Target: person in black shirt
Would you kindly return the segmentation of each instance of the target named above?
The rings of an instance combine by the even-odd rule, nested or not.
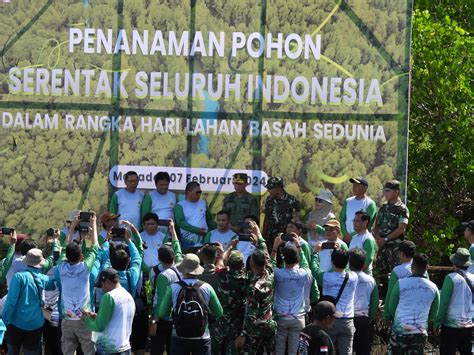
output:
[[[335,355],[336,353],[331,339],[326,331],[334,326],[335,318],[342,316],[331,302],[325,301],[321,301],[314,306],[313,311],[315,321],[306,327],[301,331],[297,355],[317,355],[321,354],[326,355]]]

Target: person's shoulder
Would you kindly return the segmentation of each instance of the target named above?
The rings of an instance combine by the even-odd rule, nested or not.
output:
[[[224,198],[224,202],[234,200],[236,196],[236,192],[235,191],[225,195]]]
[[[347,198],[346,198],[345,202],[348,204],[354,201],[356,196],[354,195],[355,196],[351,196]]]

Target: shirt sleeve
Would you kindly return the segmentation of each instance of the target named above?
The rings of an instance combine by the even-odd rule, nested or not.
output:
[[[140,274],[142,257],[140,255],[134,243],[130,241],[128,244],[131,260],[130,267],[129,269],[131,282],[133,288],[137,284]]]
[[[394,318],[399,301],[399,290],[400,292],[399,286],[399,282],[397,282],[394,286],[392,291],[390,295],[388,314],[388,319],[394,319]]]
[[[96,245],[94,245],[89,248],[86,251],[84,258],[84,262],[90,273],[94,265],[94,263],[98,253],[98,246]]]
[[[86,327],[91,331],[100,332],[104,331],[107,326],[111,320],[113,313],[115,304],[113,298],[107,293],[105,293],[102,298],[100,303],[99,310],[98,314],[97,314],[95,319],[88,317],[85,320]]]
[[[448,274],[444,280],[442,287],[441,293],[440,300],[439,310],[435,319],[435,326],[440,327],[445,319],[446,315],[450,302],[454,288],[454,284],[450,276]]]
[[[21,287],[20,274],[16,273],[13,277],[10,284],[2,315],[2,319],[6,326],[8,326],[14,313],[18,300],[20,293]]]
[[[203,242],[203,244],[207,244],[210,243],[211,234],[210,230],[204,237]]]
[[[389,311],[391,292],[392,292],[395,285],[398,284],[398,277],[397,275],[393,270],[390,275],[389,282],[386,295],[384,302],[384,317],[385,321],[390,319],[390,315]]]
[[[182,261],[183,257],[183,256],[179,240],[172,240],[172,247],[175,254],[175,262],[178,263]]]
[[[118,210],[118,199],[116,194],[115,192],[112,196],[109,206],[109,211],[114,214],[117,214]]]
[[[376,248],[374,239],[372,238],[367,238],[364,243],[363,246],[363,248],[366,253],[365,265],[369,266],[372,262],[374,260]]]
[[[436,290],[436,294],[431,306],[428,320],[431,321],[435,320],[436,316],[437,316],[440,304],[440,294],[438,290]]]
[[[12,264],[13,259],[15,250],[15,244],[11,244],[8,249],[7,254],[1,267],[0,268],[0,280],[3,280],[8,272]]]
[[[253,215],[258,217],[260,213],[260,207],[258,203],[258,199],[253,196],[252,197],[250,200],[251,200],[250,209],[250,213]]]
[[[162,318],[169,317],[170,314],[172,309],[172,293],[171,288],[172,287],[168,286],[159,308],[158,314],[158,318]]]
[[[153,316],[158,317],[159,311],[165,297],[166,292],[169,285],[169,281],[163,274],[159,274],[161,275],[158,275],[155,287],[156,296],[157,302],[154,308]]]
[[[151,196],[148,194],[146,194],[142,202],[141,209],[141,215],[142,217],[147,213],[151,212],[152,202]]]
[[[320,261],[318,253],[313,253],[311,260],[310,267],[313,276],[317,282],[319,287],[321,287],[323,282],[323,277],[324,273],[320,268]]]
[[[369,305],[369,320],[371,321],[375,319],[378,310],[379,304],[379,293],[377,283],[375,283],[374,288],[371,294],[371,297]]]
[[[368,205],[366,212],[369,216],[370,217],[370,221],[368,225],[368,230],[371,231],[372,229],[372,227],[375,221],[376,211],[376,205],[374,201],[370,201],[372,202]]]
[[[211,285],[210,294],[209,309],[211,314],[215,317],[218,318],[222,316],[223,314],[223,309],[217,296],[214,290]]]
[[[346,223],[346,218],[347,200],[345,200],[342,207],[340,214],[339,219],[340,222],[342,235],[344,236],[347,234]]]

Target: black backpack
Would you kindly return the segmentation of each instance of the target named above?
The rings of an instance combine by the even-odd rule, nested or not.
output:
[[[181,280],[177,282],[181,287],[177,299],[175,307],[173,310],[172,317],[176,332],[178,337],[191,338],[201,337],[205,332],[208,322],[208,307],[200,290],[198,289],[205,283],[201,281],[196,282],[194,285],[189,285]]]

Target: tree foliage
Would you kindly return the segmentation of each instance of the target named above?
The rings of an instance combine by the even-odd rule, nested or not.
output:
[[[434,256],[440,256],[455,248],[464,244],[461,235],[460,221],[474,218],[474,208],[472,192],[474,191],[474,167],[472,138],[474,131],[473,121],[472,62],[473,37],[463,26],[467,22],[459,23],[452,18],[462,19],[472,14],[466,2],[452,1],[458,7],[440,6],[440,2],[434,2],[430,5],[420,1],[419,9],[415,9],[413,21],[412,68],[412,90],[410,128],[408,188],[409,206],[412,218],[411,233],[414,239]]]

